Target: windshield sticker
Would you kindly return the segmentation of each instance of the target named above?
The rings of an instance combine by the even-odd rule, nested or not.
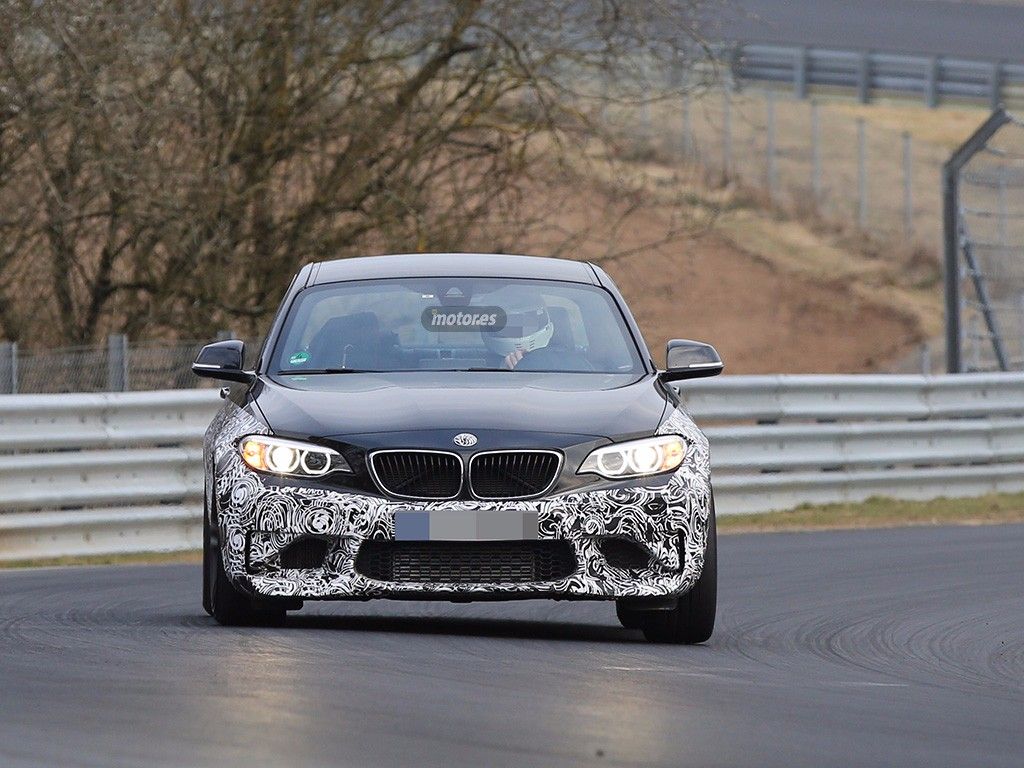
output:
[[[295,366],[303,365],[309,361],[311,356],[307,351],[298,351],[289,357],[289,364]]]
[[[453,308],[443,307],[430,307],[424,310],[421,317],[423,327],[429,331],[483,331],[494,332],[502,330],[506,326],[507,318],[505,311],[499,307],[489,307]]]

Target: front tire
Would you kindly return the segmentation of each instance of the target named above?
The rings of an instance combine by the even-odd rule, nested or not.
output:
[[[619,621],[622,626],[627,629],[641,629],[643,622],[643,612],[625,607],[620,601],[616,601],[616,614]]]
[[[644,612],[640,617],[640,626],[646,639],[651,642],[681,644],[695,644],[704,642],[710,638],[714,628],[717,606],[717,539],[714,501],[712,496],[709,518],[704,564],[700,577],[690,590],[678,599],[676,607],[670,610]]]
[[[277,626],[283,623],[286,615],[285,605],[255,599],[237,589],[228,579],[223,563],[223,558],[216,525],[211,525],[209,514],[204,514],[203,583],[203,608],[220,624],[226,626]]]

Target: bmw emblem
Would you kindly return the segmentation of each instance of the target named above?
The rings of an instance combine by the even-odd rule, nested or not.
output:
[[[469,447],[473,446],[478,442],[478,438],[474,434],[466,432],[457,434],[453,439],[453,441],[457,446],[464,447]]]

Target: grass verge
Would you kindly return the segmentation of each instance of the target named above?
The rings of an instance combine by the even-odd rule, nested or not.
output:
[[[198,550],[192,551],[136,553],[127,554],[69,556],[52,558],[39,558],[4,562],[0,560],[0,568],[25,568],[71,566],[93,566],[135,564],[199,564],[202,560],[202,553]]]
[[[803,505],[793,510],[758,514],[720,515],[718,519],[718,530],[724,533],[738,533],[900,527],[938,525],[979,525],[1024,522],[1024,494],[995,494],[975,498],[953,499],[944,498],[928,501],[910,501],[887,498],[873,498],[861,503],[818,505]]]

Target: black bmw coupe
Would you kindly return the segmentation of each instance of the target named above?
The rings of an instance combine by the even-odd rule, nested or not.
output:
[[[224,341],[204,346],[192,368],[197,375],[232,382],[205,439],[204,608],[222,624],[277,623],[307,600],[391,598],[465,601],[538,598],[615,600],[621,623],[659,642],[696,643],[711,637],[716,612],[716,533],[707,439],[683,410],[669,382],[718,374],[723,364],[712,346],[682,339],[668,342],[666,370],[658,370],[622,297],[604,270],[589,263],[548,258],[475,254],[412,254],[347,259],[306,265],[295,276],[251,369],[241,341]]]

